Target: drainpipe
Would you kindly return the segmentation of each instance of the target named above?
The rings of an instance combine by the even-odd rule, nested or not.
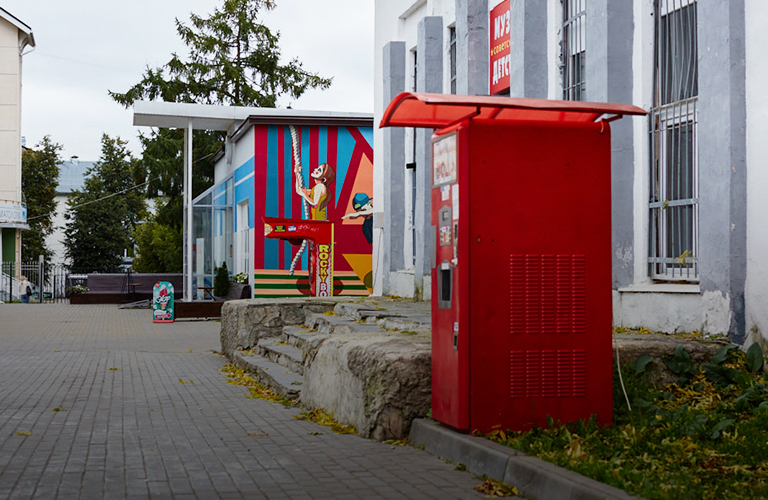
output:
[[[192,121],[189,120],[184,136],[184,193],[186,209],[186,255],[185,294],[185,301],[192,301],[193,261],[192,246],[193,248],[193,215],[192,196],[193,192],[192,187],[192,157],[193,135],[193,128]]]

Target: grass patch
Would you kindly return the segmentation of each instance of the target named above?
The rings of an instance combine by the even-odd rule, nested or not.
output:
[[[485,437],[645,498],[674,499],[737,499],[768,498],[768,376],[763,370],[763,355],[756,343],[745,353],[735,346],[725,346],[707,363],[694,371],[687,353],[681,348],[663,362],[680,377],[678,382],[664,387],[651,386],[645,380],[644,371],[649,359],[642,359],[622,371],[632,410],[628,408],[618,382],[618,373],[614,374],[614,426],[610,428],[599,427],[593,419],[564,425],[550,421],[549,428],[537,428],[526,432],[494,431]]]

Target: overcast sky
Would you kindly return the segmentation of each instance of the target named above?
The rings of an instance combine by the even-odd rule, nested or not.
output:
[[[63,146],[62,159],[76,155],[82,160],[99,160],[102,132],[128,140],[132,150],[139,155],[138,127],[132,126],[132,113],[110,99],[107,90],[123,92],[139,81],[147,66],[156,68],[169,61],[173,53],[186,54],[185,49],[176,32],[174,18],[188,25],[190,11],[205,18],[222,0],[136,0],[115,2],[100,0],[0,0],[0,6],[32,28],[36,43],[34,50],[26,49],[23,59],[22,100],[22,133],[28,147],[33,147],[46,135]],[[263,13],[262,20],[269,28],[281,32],[280,46],[283,59],[299,58],[305,69],[334,79],[330,90],[310,91],[296,102],[282,101],[281,108],[289,104],[295,109],[373,112],[373,0],[277,0],[274,11]]]

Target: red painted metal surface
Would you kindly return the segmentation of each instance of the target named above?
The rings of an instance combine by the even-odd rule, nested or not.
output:
[[[612,423],[612,316],[610,130],[609,121],[626,114],[645,114],[642,109],[627,105],[404,93],[394,99],[383,117],[382,126],[439,127],[432,139],[432,218],[436,246],[432,280],[432,414],[438,421],[460,430],[526,429],[546,425],[548,416],[561,423],[595,416],[603,425]]]
[[[310,296],[317,297],[333,297],[334,245],[334,222],[322,220],[289,219],[270,217],[263,217],[265,231],[265,238],[272,238],[286,241],[295,246],[300,246],[303,240],[309,240],[309,274]]]
[[[534,122],[510,123],[476,119],[436,133],[432,144],[444,143],[446,138],[456,141],[456,180],[432,189],[432,221],[435,226],[437,257],[432,277],[433,355],[433,418],[460,430],[489,432],[495,428],[521,430],[546,424],[548,415],[563,422],[596,417],[604,425],[612,422],[610,154],[610,131],[607,124]],[[444,284],[450,279],[450,291]]]
[[[505,122],[547,121],[562,122],[591,122],[604,118],[611,120],[626,115],[646,115],[646,111],[633,105],[572,101],[562,101],[524,98],[512,98],[492,96],[472,96],[403,92],[392,100],[383,114],[380,127],[393,126],[443,128],[474,118],[485,118]]]
[[[611,348],[612,318],[610,132],[607,126],[595,123],[554,124],[550,123],[503,124],[472,120],[467,128],[471,165],[467,198],[469,206],[469,253],[462,262],[469,262],[469,291],[462,299],[470,306],[470,428],[488,432],[495,426],[518,430],[545,425],[548,417],[565,422],[596,416],[603,425],[612,423],[612,361]],[[500,143],[520,145],[505,154],[494,152]]]

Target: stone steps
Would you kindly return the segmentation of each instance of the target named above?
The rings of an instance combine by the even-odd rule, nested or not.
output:
[[[280,395],[289,399],[295,399],[299,397],[303,383],[303,376],[290,370],[284,366],[272,361],[265,357],[258,355],[241,354],[236,355],[235,360],[237,365],[248,372],[253,373],[259,382],[267,386]]]
[[[308,353],[317,348],[317,344],[330,336],[351,335],[378,335],[397,330],[421,330],[430,327],[402,317],[395,312],[373,305],[344,301],[336,303],[332,310],[327,302],[318,302],[304,309],[304,324],[293,324],[274,328],[274,334],[259,339],[250,351],[238,353],[238,365],[256,374],[258,380],[282,396],[292,399],[299,397],[304,384],[305,362],[308,358]],[[285,303],[284,307],[292,306],[292,303]]]
[[[297,348],[302,349],[306,344],[306,343],[319,334],[315,331],[311,331],[308,327],[294,326],[284,326],[280,338],[283,341]]]
[[[303,355],[302,349],[293,346],[277,337],[264,339],[259,340],[256,353],[263,357],[288,369],[291,371],[303,376],[304,368],[302,359]]]

